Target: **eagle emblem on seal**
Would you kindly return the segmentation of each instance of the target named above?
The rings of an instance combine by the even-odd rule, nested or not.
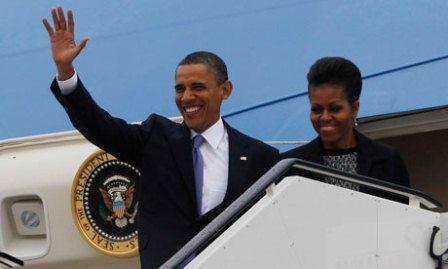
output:
[[[115,184],[107,189],[100,187],[99,189],[101,193],[103,200],[105,206],[109,212],[109,213],[105,220],[116,225],[117,227],[122,228],[126,226],[128,222],[132,224],[134,223],[137,212],[138,204],[136,204],[134,211],[130,212],[133,200],[134,194],[135,185],[127,186],[123,184]],[[120,181],[113,177],[108,180],[111,181]]]
[[[99,150],[87,157],[79,168],[73,181],[71,194],[72,208],[72,212],[76,226],[82,235],[93,248],[107,255],[118,257],[130,257],[138,255],[138,234],[137,227],[139,180],[141,173],[137,168],[130,164],[117,159],[112,155],[104,151]]]

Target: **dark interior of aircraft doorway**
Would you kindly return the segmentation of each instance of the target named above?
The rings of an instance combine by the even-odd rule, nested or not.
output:
[[[448,106],[443,106],[391,114],[363,118],[359,119],[359,124],[357,129],[371,138],[393,146],[398,148],[407,166],[410,176],[412,187],[436,197],[445,206],[437,211],[444,212],[448,210],[448,167]]]

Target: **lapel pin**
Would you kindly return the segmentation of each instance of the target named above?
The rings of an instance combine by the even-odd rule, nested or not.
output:
[[[245,161],[247,160],[247,157],[245,156],[240,156],[240,160]]]

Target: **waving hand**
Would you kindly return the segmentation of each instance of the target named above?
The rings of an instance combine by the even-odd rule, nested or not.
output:
[[[79,54],[84,47],[86,46],[88,39],[84,37],[77,45],[74,39],[74,26],[75,28],[73,13],[70,9],[67,13],[67,21],[62,7],[59,7],[51,9],[51,14],[53,19],[54,29],[49,23],[46,18],[43,19],[43,23],[49,35],[51,44],[52,55],[58,71],[58,80],[65,80],[74,75],[73,61]]]

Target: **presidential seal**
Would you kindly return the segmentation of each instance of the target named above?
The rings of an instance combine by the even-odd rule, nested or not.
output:
[[[136,256],[138,253],[138,246],[136,224],[136,216],[138,212],[138,202],[137,198],[138,188],[138,181],[140,177],[140,173],[136,168],[129,164],[118,160],[113,156],[103,151],[97,151],[86,159],[79,169],[73,182],[71,199],[72,201],[72,211],[77,228],[91,246],[105,254],[117,257],[125,257]]]

